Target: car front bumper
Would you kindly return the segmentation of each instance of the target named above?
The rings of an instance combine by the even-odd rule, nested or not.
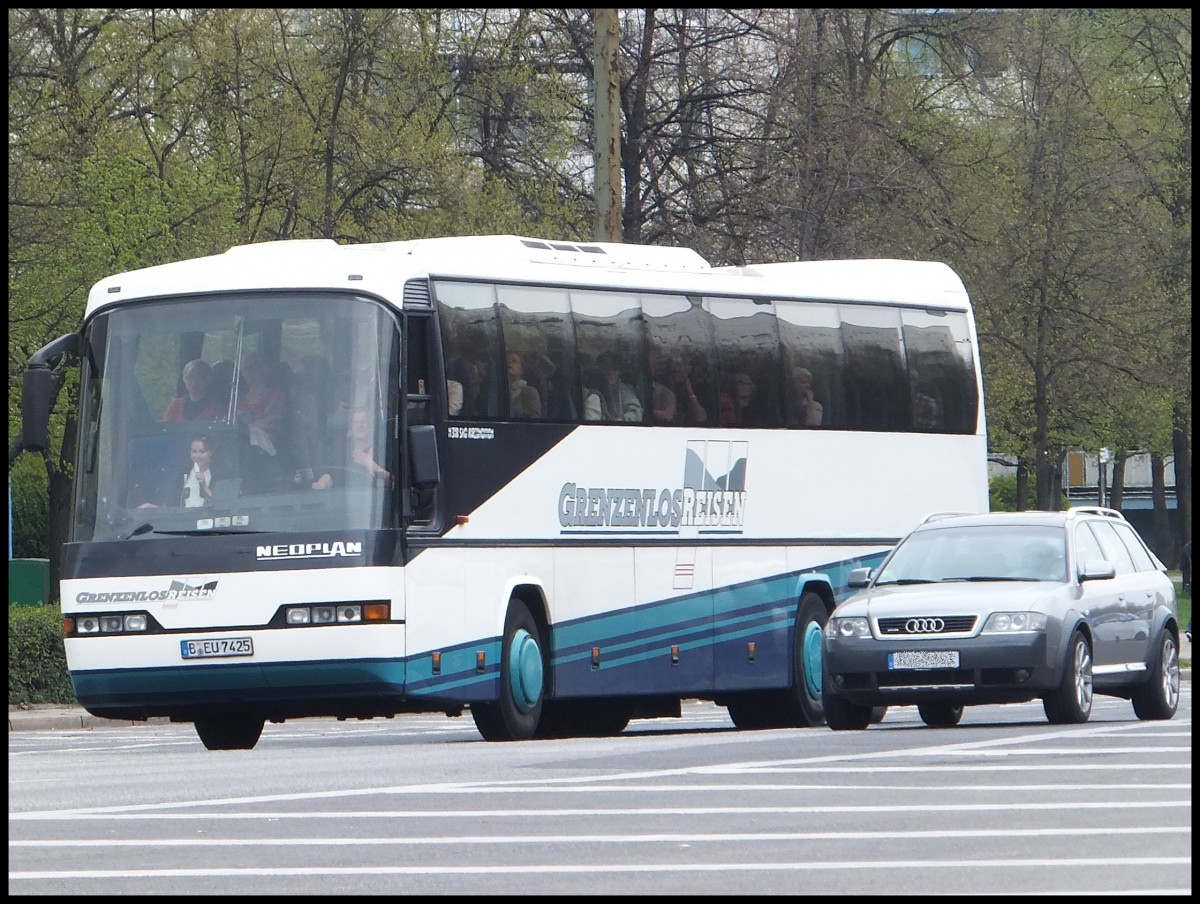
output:
[[[1047,653],[1047,636],[1043,631],[1017,634],[915,639],[838,638],[824,641],[823,693],[831,693],[861,705],[908,705],[937,700],[968,704],[1019,702],[1034,699],[1057,685],[1058,677]],[[912,651],[945,653],[958,652],[958,666],[953,668],[889,668],[889,654]]]

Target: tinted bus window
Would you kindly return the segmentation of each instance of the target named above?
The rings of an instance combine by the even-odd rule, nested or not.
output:
[[[572,400],[573,376],[575,371],[574,342],[567,291],[559,288],[499,285],[497,289],[498,308],[503,336],[508,392],[508,415],[518,419],[572,420],[576,409]]]
[[[779,341],[773,305],[769,302],[755,302],[748,298],[731,298],[709,297],[705,302],[713,317],[713,331],[719,381],[720,402],[719,423],[728,426],[761,427],[776,427],[781,425],[779,392]]]
[[[675,412],[670,424],[680,426],[718,423],[715,371],[712,342],[711,318],[698,297],[645,294],[641,298],[646,332],[646,347],[655,373],[665,376],[665,384],[675,396]]]
[[[840,305],[841,326],[846,355],[846,403],[848,408],[847,425],[850,429],[872,431],[906,431],[911,429],[911,407],[907,374],[905,370],[901,342],[899,310],[863,305]]]
[[[572,290],[570,294],[578,353],[580,420],[641,423],[647,415],[647,385],[643,335],[640,326],[641,312],[638,297],[633,293]]]
[[[789,301],[777,301],[775,305],[780,339],[784,386],[783,395],[785,422],[788,427],[799,428],[846,426],[846,410],[844,387],[845,357],[837,308],[832,304]]]
[[[966,315],[959,312],[905,309],[901,313],[910,384],[913,394],[913,426],[915,430],[974,433],[978,409],[978,395],[974,372],[974,364]]]
[[[495,288],[489,284],[457,282],[438,282],[433,285],[438,306],[447,380],[459,384],[461,392],[448,386],[448,398],[451,403],[449,416],[476,419],[497,417],[507,410],[507,396],[502,397],[505,407],[501,408],[501,390],[504,385],[500,331],[495,309]]]

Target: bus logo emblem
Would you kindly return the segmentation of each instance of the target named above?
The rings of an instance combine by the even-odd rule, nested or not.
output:
[[[588,528],[593,530],[563,530],[564,533],[591,533],[598,529],[668,528],[673,533],[682,527],[698,528],[703,532],[742,533],[745,518],[748,441],[696,440],[687,442],[681,486],[665,488],[588,487],[569,482],[562,485],[558,497],[558,515],[560,526],[565,529]]]

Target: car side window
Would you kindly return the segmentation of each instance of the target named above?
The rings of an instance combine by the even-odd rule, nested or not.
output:
[[[1135,569],[1139,572],[1153,571],[1157,570],[1153,560],[1133,528],[1127,524],[1116,523],[1111,526],[1124,544],[1131,556],[1135,565]]]
[[[1105,555],[1088,524],[1083,523],[1078,525],[1075,531],[1075,567],[1077,574],[1087,561],[1107,559]]]
[[[1095,521],[1090,524],[1104,552],[1105,558],[1112,562],[1118,575],[1135,573],[1134,563],[1128,551],[1117,535],[1113,525],[1106,522]]]

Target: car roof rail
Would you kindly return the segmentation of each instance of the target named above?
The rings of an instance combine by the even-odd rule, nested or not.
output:
[[[946,511],[942,512],[936,512],[928,514],[920,523],[923,524],[938,520],[949,518],[966,516],[979,513],[956,511]]]
[[[1124,515],[1118,510],[1100,506],[1082,505],[1084,506],[1073,506],[1067,510],[1067,517],[1077,517],[1082,514],[1088,514],[1099,515],[1125,521]]]

